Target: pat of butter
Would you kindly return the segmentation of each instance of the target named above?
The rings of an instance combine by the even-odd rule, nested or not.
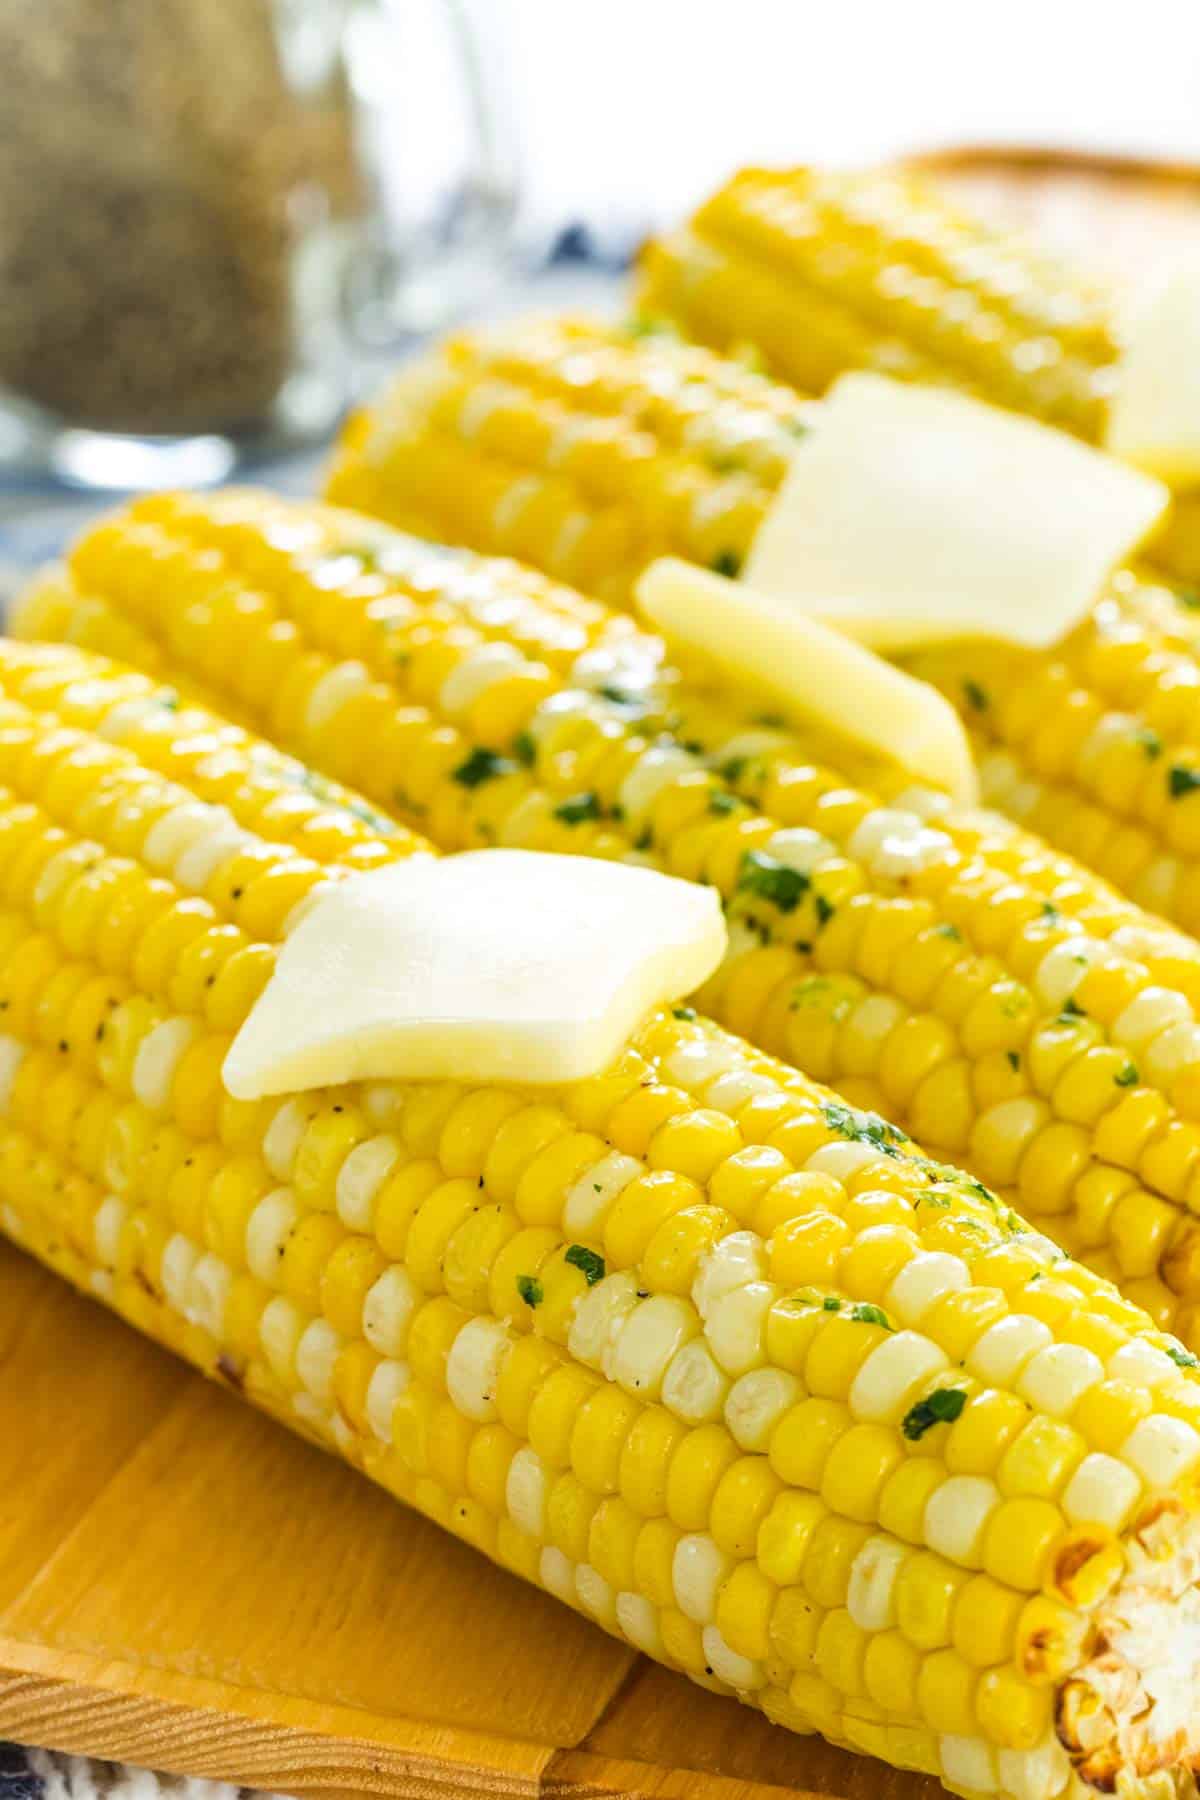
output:
[[[651,563],[636,583],[635,598],[642,615],[668,638],[710,658],[732,676],[768,692],[788,710],[811,719],[886,756],[969,805],[978,800],[977,779],[967,737],[958,713],[936,689],[893,666],[859,643],[745,581],[733,581],[677,559],[667,558]]]
[[[717,892],[637,866],[498,848],[438,859],[422,857],[350,878],[319,896],[282,945],[274,972],[228,1052],[222,1073],[229,1093],[244,1100],[364,1079],[442,1079],[553,1084],[583,1079],[611,1065],[632,1032],[654,1008],[693,991],[714,971],[725,951],[725,927]]]
[[[1200,257],[1193,256],[1179,262],[1132,309],[1127,322],[1124,347],[1116,369],[1116,385],[1109,407],[1106,441],[1107,450],[1179,487],[1200,484]]]
[[[1162,483],[1049,427],[953,393],[856,372],[836,383],[812,432],[798,444],[782,487],[756,536],[744,573],[747,582],[882,650],[901,650],[964,637],[992,636],[1039,649],[1055,643],[1085,616],[1113,567],[1126,558],[1164,516],[1170,495]]]

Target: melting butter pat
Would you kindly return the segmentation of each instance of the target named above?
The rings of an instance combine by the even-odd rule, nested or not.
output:
[[[1116,369],[1116,385],[1109,407],[1106,444],[1111,453],[1150,471],[1177,487],[1200,484],[1200,257],[1191,256],[1175,265],[1132,311],[1127,326],[1123,351]]]
[[[368,1078],[448,1079],[543,1084],[576,1081],[608,1068],[632,1032],[654,1008],[693,991],[715,970],[726,948],[725,927],[717,892],[640,867],[498,848],[436,859],[422,857],[350,878],[320,895],[283,943],[271,978],[227,1053],[223,1073],[228,1092],[243,1101]]]
[[[664,636],[708,658],[733,677],[768,693],[787,709],[862,744],[950,792],[960,803],[973,804],[978,800],[977,778],[964,726],[950,703],[931,685],[910,676],[860,644],[746,581],[733,581],[677,559],[665,558],[650,565],[638,580],[634,594],[641,614]]]
[[[843,377],[832,390],[811,433],[798,444],[780,491],[757,534],[744,573],[748,582],[880,650],[895,651],[967,637],[988,636],[1039,649],[1055,643],[1087,614],[1113,567],[1125,560],[1165,515],[1170,493],[1159,481],[1049,427],[950,392],[858,373]]]

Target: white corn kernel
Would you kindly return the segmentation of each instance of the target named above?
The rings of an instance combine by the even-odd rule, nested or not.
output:
[[[468,1418],[484,1423],[496,1418],[495,1395],[502,1363],[510,1342],[508,1328],[498,1321],[481,1316],[470,1319],[457,1333],[447,1356],[446,1371],[447,1392],[455,1407]]]
[[[846,1600],[847,1609],[853,1622],[865,1631],[873,1632],[889,1629],[895,1624],[895,1582],[903,1563],[912,1553],[910,1547],[885,1534],[877,1534],[868,1539],[856,1555],[851,1565]]]
[[[1137,1053],[1170,1026],[1194,1023],[1193,1011],[1185,996],[1175,990],[1159,986],[1145,987],[1121,1012],[1113,1022],[1110,1033],[1112,1039]]]
[[[293,1098],[283,1102],[275,1111],[264,1135],[263,1156],[269,1170],[282,1184],[290,1181],[299,1147],[309,1121],[309,1109],[301,1099]]]
[[[946,1295],[964,1290],[971,1284],[970,1270],[964,1260],[948,1252],[917,1252],[908,1260],[894,1279],[884,1298],[884,1310],[905,1325],[916,1325],[927,1312]]]
[[[700,1094],[719,1075],[738,1069],[742,1065],[739,1053],[731,1041],[721,1036],[703,1034],[688,1037],[676,1045],[664,1059],[663,1072],[668,1079],[692,1094]]]
[[[662,1384],[662,1403],[676,1416],[688,1424],[697,1425],[720,1419],[730,1385],[729,1377],[721,1370],[704,1338],[694,1338],[677,1353],[668,1368]]]
[[[1126,1437],[1120,1449],[1121,1457],[1137,1471],[1151,1488],[1166,1488],[1174,1485],[1200,1458],[1200,1434],[1183,1421],[1168,1415],[1152,1414],[1140,1421]]]
[[[924,1541],[930,1549],[965,1567],[978,1567],[984,1528],[1000,1497],[994,1482],[982,1477],[958,1475],[948,1477],[931,1495],[926,1505],[923,1521]]]
[[[1140,1496],[1141,1484],[1137,1476],[1124,1462],[1102,1452],[1093,1452],[1086,1455],[1073,1474],[1063,1494],[1062,1507],[1065,1515],[1072,1524],[1096,1524],[1120,1532]]]
[[[105,1196],[96,1211],[93,1222],[93,1242],[94,1252],[102,1268],[111,1273],[115,1270],[119,1251],[120,1236],[129,1210],[126,1205],[118,1196],[110,1194]]]
[[[277,1286],[281,1261],[288,1238],[300,1217],[290,1188],[281,1187],[273,1190],[260,1200],[249,1216],[246,1228],[246,1259],[251,1273],[260,1281],[269,1286]]]
[[[778,1084],[769,1078],[748,1070],[729,1070],[719,1075],[704,1088],[702,1097],[705,1106],[734,1115],[756,1095],[778,1091]]]
[[[848,1182],[863,1169],[879,1161],[880,1153],[878,1148],[864,1142],[847,1140],[824,1145],[809,1156],[804,1163],[805,1171],[825,1174],[840,1182]]]
[[[295,1369],[300,1380],[316,1401],[327,1410],[332,1406],[335,1365],[345,1343],[343,1336],[324,1319],[314,1319],[304,1330],[297,1343],[295,1351]]]
[[[716,1361],[729,1376],[736,1378],[765,1363],[764,1330],[766,1315],[780,1292],[776,1284],[757,1280],[732,1290],[710,1305],[705,1322],[704,1333]]]
[[[172,875],[178,886],[192,893],[203,894],[218,869],[255,841],[248,832],[239,827],[227,808],[210,808],[212,820],[210,832],[193,841],[177,858],[173,866]]]
[[[919,1387],[949,1365],[947,1357],[931,1339],[910,1330],[902,1330],[888,1336],[869,1353],[859,1368],[850,1389],[847,1403],[855,1417],[867,1421],[895,1421],[902,1415]]]
[[[366,1396],[366,1415],[372,1431],[380,1441],[389,1444],[393,1441],[393,1419],[396,1402],[410,1383],[410,1370],[406,1363],[385,1359],[377,1365],[369,1381]]]
[[[576,1237],[596,1236],[616,1199],[629,1183],[644,1171],[644,1165],[636,1159],[616,1151],[611,1151],[586,1170],[567,1191],[564,1202],[563,1220],[564,1230]]]
[[[707,1533],[690,1533],[680,1538],[675,1548],[672,1569],[672,1583],[677,1606],[690,1619],[699,1624],[706,1624],[715,1618],[717,1597],[721,1585],[734,1566],[734,1559],[719,1547]]]
[[[188,1287],[186,1315],[191,1323],[208,1332],[212,1337],[220,1339],[223,1334],[226,1304],[233,1279],[233,1272],[225,1262],[212,1252],[201,1256],[193,1268]]]
[[[134,1097],[143,1106],[155,1113],[163,1113],[169,1105],[172,1085],[179,1062],[198,1034],[199,1026],[195,1020],[185,1017],[173,1017],[165,1020],[149,1032],[139,1045],[133,1064],[132,1083]]]
[[[194,1244],[181,1233],[176,1233],[166,1242],[161,1259],[161,1280],[167,1303],[182,1316],[186,1316],[191,1275],[200,1254]]]
[[[1001,1788],[1015,1800],[1054,1800],[1068,1785],[1072,1772],[1070,1760],[1056,1734],[1051,1730],[1040,1745],[1029,1751],[999,1749],[995,1751],[998,1776]]]
[[[331,724],[346,703],[366,689],[370,683],[370,673],[361,661],[344,661],[334,665],[313,685],[303,714],[302,731],[310,737]]]
[[[621,1631],[633,1646],[652,1658],[661,1660],[664,1652],[657,1610],[645,1596],[629,1591],[618,1593],[616,1604],[616,1618]]]
[[[574,1567],[565,1554],[555,1547],[548,1546],[542,1550],[539,1562],[539,1578],[544,1588],[554,1596],[570,1604],[574,1604],[577,1598],[575,1586]]]
[[[731,1648],[715,1625],[708,1625],[703,1629],[702,1642],[707,1665],[718,1678],[740,1693],[754,1691],[766,1685],[767,1678],[761,1663],[747,1658]]]
[[[763,1367],[749,1372],[734,1382],[725,1400],[724,1417],[727,1428],[739,1447],[745,1452],[764,1452],[775,1424],[784,1413],[801,1398],[801,1386],[795,1376],[782,1369]]]
[[[568,1335],[568,1348],[572,1357],[592,1368],[602,1370],[605,1358],[627,1316],[639,1303],[638,1278],[632,1271],[617,1271],[604,1277],[586,1290],[578,1302]]]
[[[300,1338],[308,1322],[307,1318],[286,1296],[276,1295],[265,1307],[259,1321],[259,1340],[270,1368],[280,1382],[290,1386],[295,1378],[295,1356]]]
[[[580,1603],[589,1614],[603,1624],[610,1625],[616,1622],[616,1596],[611,1586],[592,1565],[584,1563],[577,1566],[575,1576],[576,1593]]]
[[[212,827],[212,808],[203,802],[189,800],[180,803],[158,819],[150,828],[142,844],[142,858],[149,866],[161,873],[171,869],[191,844],[204,837]]]
[[[525,659],[515,647],[503,641],[487,641],[466,655],[443,681],[439,696],[441,710],[452,719],[463,714],[486,689],[524,665]]]
[[[1080,934],[1075,934],[1056,944],[1042,957],[1033,979],[1034,990],[1048,1009],[1060,1009],[1082,984],[1093,964],[1113,959],[1106,943]]]
[[[813,830],[802,827],[789,827],[775,832],[763,847],[775,860],[802,874],[810,875],[837,853],[836,846],[828,838]]]
[[[659,1399],[664,1374],[676,1352],[700,1331],[700,1321],[694,1307],[682,1297],[658,1293],[641,1301],[624,1319],[604,1359],[604,1373],[632,1395],[650,1400]]]
[[[1136,1386],[1153,1389],[1176,1380],[1179,1375],[1179,1367],[1164,1350],[1137,1337],[1128,1340],[1109,1357],[1106,1369],[1107,1377],[1129,1382]]]
[[[523,1446],[515,1454],[510,1463],[506,1480],[505,1503],[510,1518],[527,1535],[539,1540],[544,1536],[546,1499],[549,1485],[545,1466],[532,1447]]]
[[[1021,1371],[1016,1383],[1016,1392],[1035,1409],[1055,1417],[1066,1418],[1085,1391],[1104,1379],[1104,1365],[1094,1353],[1081,1346],[1068,1343],[1052,1343],[1034,1354]]]
[[[1029,1315],[1013,1314],[997,1321],[978,1339],[966,1358],[966,1365],[970,1373],[983,1382],[996,1387],[1012,1387],[1020,1371],[1035,1353],[1053,1343],[1053,1334],[1043,1322]]]
[[[13,1086],[27,1052],[26,1047],[11,1036],[3,1035],[0,1039],[0,1113],[6,1113],[10,1103]]]
[[[636,827],[642,823],[662,791],[680,777],[697,767],[696,757],[676,747],[652,747],[644,752],[621,784],[619,798],[626,819]]]
[[[372,1230],[376,1195],[399,1159],[400,1145],[393,1136],[382,1134],[363,1140],[348,1152],[338,1172],[335,1189],[335,1203],[338,1216],[350,1231],[368,1233]]]
[[[765,1244],[760,1236],[748,1229],[731,1233],[721,1239],[701,1261],[692,1288],[692,1299],[701,1317],[707,1319],[710,1309],[729,1293],[752,1282],[760,1282],[765,1278],[768,1264]]]
[[[422,1296],[405,1268],[394,1264],[379,1276],[364,1298],[362,1321],[363,1335],[372,1347],[386,1357],[400,1357],[405,1350],[412,1316]]]
[[[946,1734],[939,1737],[938,1746],[943,1780],[958,1788],[982,1795],[996,1792],[998,1787],[997,1771],[992,1748],[979,1737]]]
[[[1200,1062],[1200,1026],[1186,1021],[1165,1028],[1139,1051],[1139,1073],[1148,1084],[1168,1089],[1182,1072]]]
[[[858,861],[868,861],[889,838],[901,841],[913,837],[923,829],[923,823],[916,814],[896,808],[880,806],[870,811],[855,828],[847,841],[847,854]]]

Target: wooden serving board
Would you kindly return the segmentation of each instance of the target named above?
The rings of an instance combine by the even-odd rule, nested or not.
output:
[[[788,1792],[853,1800],[933,1800],[934,1782],[896,1774],[786,1731],[647,1662],[559,1604],[492,1565],[349,1470],[194,1374],[12,1248],[0,1245],[0,1737],[311,1796],[648,1796],[762,1800]]]
[[[940,1787],[791,1734],[650,1664],[558,1604],[498,1570],[355,1475],[191,1373],[0,1242],[0,1737],[311,1796],[662,1796],[664,1800],[781,1800],[784,1793],[852,1800],[933,1800]],[[1200,240],[1200,176],[1096,160],[978,151],[924,160],[933,177],[1004,223],[1024,223],[1066,250],[1105,246],[1110,274],[1145,269],[1147,256]]]

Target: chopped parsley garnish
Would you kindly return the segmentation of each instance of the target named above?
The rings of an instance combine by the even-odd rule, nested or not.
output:
[[[822,1310],[828,1312],[836,1312],[840,1311],[841,1303],[837,1297],[831,1295],[826,1297],[823,1301],[822,1306]]]
[[[1143,751],[1148,760],[1157,759],[1163,752],[1163,741],[1159,733],[1151,728],[1144,728],[1136,731],[1133,740]]]
[[[736,579],[740,572],[742,564],[741,558],[734,550],[726,549],[718,553],[713,559],[710,566],[714,572],[731,579]]]
[[[850,1316],[853,1321],[873,1324],[881,1327],[886,1330],[892,1330],[891,1324],[885,1312],[878,1306],[867,1303],[858,1303],[851,1308]]]
[[[602,684],[597,691],[599,695],[614,704],[624,707],[640,707],[643,703],[641,698],[615,684]]]
[[[1017,1051],[1010,1049],[1007,1053],[1007,1060],[1012,1071],[1018,1071],[1020,1067],[1020,1057]]]
[[[177,691],[173,689],[161,689],[155,696],[156,703],[164,710],[173,713],[178,713],[180,706],[180,697]]]
[[[833,917],[836,911],[835,907],[822,893],[816,893],[815,898],[815,904],[819,928],[827,924]]]
[[[677,1019],[690,1022],[695,1020],[697,1015],[694,1009],[685,1006],[673,1008],[673,1016]]]
[[[536,743],[531,733],[527,731],[522,731],[514,738],[512,747],[514,755],[518,762],[527,767],[532,766],[536,759]]]
[[[831,1101],[823,1104],[821,1110],[826,1122],[832,1130],[845,1139],[868,1144],[887,1156],[897,1156],[899,1152],[897,1147],[910,1141],[900,1129],[874,1113],[859,1111],[840,1102]]]
[[[1139,1079],[1139,1074],[1135,1065],[1128,1061],[1122,1069],[1114,1075],[1114,1084],[1122,1088],[1135,1086]]]
[[[515,765],[508,759],[493,751],[482,747],[476,747],[464,762],[452,771],[452,779],[466,788],[473,789],[512,771]]]
[[[1166,1346],[1166,1353],[1176,1365],[1182,1368],[1193,1369],[1200,1368],[1200,1360],[1193,1354],[1180,1346]]]
[[[728,759],[717,771],[724,779],[736,783],[744,773],[749,759],[743,756],[736,756]]]
[[[584,1275],[588,1286],[594,1285],[604,1278],[606,1270],[605,1258],[581,1244],[571,1244],[565,1252],[565,1262],[570,1265],[579,1269]]]
[[[1190,588],[1178,589],[1175,596],[1177,604],[1187,610],[1200,611],[1200,591]]]
[[[529,1308],[534,1308],[541,1304],[544,1297],[544,1292],[541,1282],[535,1277],[525,1274],[519,1274],[516,1278],[516,1288],[521,1299]]]
[[[971,708],[981,712],[987,709],[989,705],[989,696],[986,690],[978,683],[969,678],[963,680],[963,690],[967,701]]]
[[[714,790],[709,794],[708,809],[711,814],[718,815],[726,815],[733,812],[742,804],[736,796],[719,790]]]
[[[1069,996],[1062,1006],[1059,1016],[1059,1022],[1064,1022],[1071,1019],[1086,1017],[1084,1010],[1076,1001],[1073,996]]]
[[[554,817],[568,825],[573,826],[586,821],[597,820],[603,816],[599,798],[595,792],[589,791],[569,798],[554,808]]]
[[[1059,910],[1053,903],[1047,901],[1042,903],[1041,910],[1041,917],[1047,921],[1056,922],[1060,920],[1062,915]]]
[[[1173,764],[1168,772],[1168,786],[1170,797],[1174,799],[1181,798],[1200,788],[1200,769],[1194,769],[1181,764]]]
[[[803,418],[795,417],[785,422],[784,429],[795,438],[801,439],[809,435],[811,428],[810,424]]]
[[[935,929],[935,935],[953,942],[962,942],[962,934],[958,927],[951,923],[941,923]]]
[[[765,852],[752,850],[744,854],[738,884],[739,890],[763,898],[778,907],[785,914],[794,911],[811,885],[811,878],[806,874],[783,863]]]
[[[961,1416],[966,1403],[965,1391],[956,1387],[936,1390],[910,1408],[903,1418],[901,1427],[904,1437],[912,1441],[917,1441],[931,1428],[938,1423],[955,1421]]]
[[[635,338],[663,337],[677,339],[679,335],[678,330],[670,320],[656,315],[637,313],[630,316],[625,325],[626,334]]]

